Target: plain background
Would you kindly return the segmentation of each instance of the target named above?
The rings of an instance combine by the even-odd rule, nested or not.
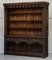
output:
[[[24,2],[34,2],[41,1],[45,1],[49,2],[49,20],[48,21],[49,25],[49,29],[48,34],[49,32],[48,40],[48,44],[49,48],[48,52],[51,53],[52,53],[52,0],[0,0],[0,53],[4,53],[4,10],[3,3],[11,3]]]

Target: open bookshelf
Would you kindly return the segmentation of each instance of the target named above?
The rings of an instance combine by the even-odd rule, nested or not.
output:
[[[48,7],[49,3],[47,2],[28,2],[30,3],[27,2],[25,3],[12,3],[4,4],[5,16],[4,14],[5,18],[5,24],[4,28],[5,26],[4,30],[5,32],[4,33],[5,41],[4,46],[5,44],[4,49],[4,53],[6,54],[10,54],[23,55],[34,56],[47,57],[48,55]]]

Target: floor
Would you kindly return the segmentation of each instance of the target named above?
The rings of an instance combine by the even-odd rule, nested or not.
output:
[[[44,58],[34,57],[22,56],[10,55],[8,55],[0,54],[0,60],[52,60],[52,54],[48,54],[50,55],[46,58]]]

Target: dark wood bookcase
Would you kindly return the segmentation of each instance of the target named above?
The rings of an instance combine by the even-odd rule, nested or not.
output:
[[[7,3],[3,4],[4,6],[4,54],[8,54],[21,55],[34,56],[43,57],[44,58],[48,56],[48,7],[49,3],[47,2],[26,2],[22,3]]]

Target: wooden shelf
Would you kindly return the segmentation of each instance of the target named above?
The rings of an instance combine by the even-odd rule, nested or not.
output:
[[[4,4],[5,13],[3,14],[5,15],[4,18],[5,16],[4,21],[5,19],[4,26],[5,26],[4,29],[4,52],[5,54],[9,54],[24,55],[32,56],[47,57],[48,55],[48,2],[32,2],[26,3],[28,2],[24,3],[10,3]]]
[[[42,28],[10,28],[11,32],[12,30],[21,31],[42,31]]]
[[[17,52],[5,51],[7,54],[11,54],[20,55],[24,55],[35,56],[37,55],[41,57],[42,56],[44,55],[41,53],[42,54],[38,53],[33,53],[21,52]]]
[[[5,35],[6,38],[22,38],[33,39],[43,39],[45,37],[41,35],[42,36],[33,36],[35,37],[31,36],[23,36],[11,35]]]
[[[16,20],[17,21],[13,20],[7,20],[11,23],[42,23],[42,20],[39,20],[35,21],[37,20],[28,21],[24,20],[26,21],[22,21]]]
[[[9,13],[7,14],[15,15],[26,14],[24,15],[29,14],[37,14],[35,15],[39,14],[37,15],[42,15],[42,12],[38,12],[32,13],[23,13],[17,12],[19,13]]]
[[[24,31],[29,30],[31,29],[33,31],[34,29],[34,31],[38,30],[42,30],[42,27],[9,27],[10,30],[13,30],[11,29],[16,30],[26,30]]]

